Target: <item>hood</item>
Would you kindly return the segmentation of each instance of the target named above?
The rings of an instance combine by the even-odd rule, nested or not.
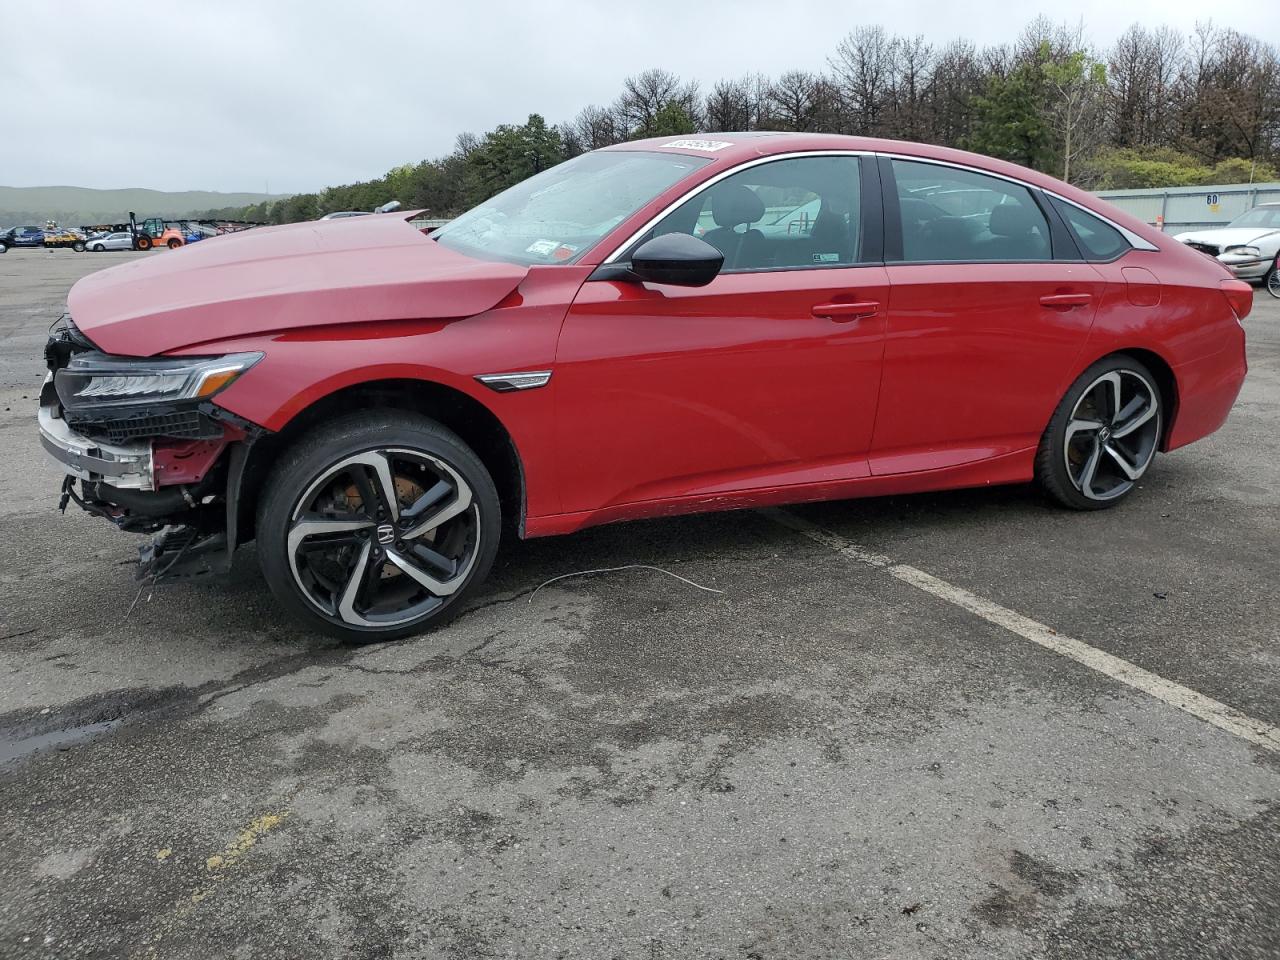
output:
[[[92,274],[73,285],[67,308],[78,328],[101,349],[113,354],[150,356],[201,343],[272,331],[330,324],[391,320],[464,318],[490,309],[516,288],[528,272],[525,266],[473,259],[454,252],[427,238],[400,216],[380,215],[264,228],[209,239]]]
[[[1238,228],[1221,228],[1201,230],[1177,234],[1174,239],[1184,243],[1191,242],[1210,244],[1225,250],[1228,246],[1247,245],[1267,236],[1278,233],[1274,227],[1261,228],[1253,227],[1242,227]]]

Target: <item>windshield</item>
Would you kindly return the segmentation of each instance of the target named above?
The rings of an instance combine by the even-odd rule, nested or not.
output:
[[[1274,206],[1258,206],[1230,222],[1229,227],[1260,228],[1280,229],[1280,205]]]
[[[652,152],[609,151],[584,154],[528,179],[484,202],[431,234],[438,243],[464,254],[525,264],[572,262],[648,201],[709,161],[705,158]]]

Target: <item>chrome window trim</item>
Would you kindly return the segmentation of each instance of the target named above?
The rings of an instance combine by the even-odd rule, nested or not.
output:
[[[771,162],[800,158],[832,156],[857,157],[875,155],[872,150],[812,150],[772,154],[736,165],[694,186],[650,219],[630,236],[602,261],[600,265],[613,264],[638,240],[667,216],[690,199],[719,182],[742,171]],[[842,264],[847,267],[862,264]]]
[[[1072,206],[1100,220],[1117,231],[1136,249],[1155,252],[1159,252],[1159,247],[1120,224],[1101,214],[1071,199],[1049,190],[1042,190],[1046,195]]]
[[[877,153],[876,155],[891,159],[931,164],[991,177],[1019,185],[1029,190],[1035,190],[1075,207],[1099,219],[1119,232],[1136,249],[1158,252],[1158,247],[1122,225],[1101,214],[1081,204],[1054,191],[1023,181],[1011,176],[950,161],[895,153]]]

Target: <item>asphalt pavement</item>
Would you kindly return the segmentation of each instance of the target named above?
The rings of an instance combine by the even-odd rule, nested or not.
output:
[[[748,512],[632,523],[504,547],[491,581],[454,624],[417,640],[360,648],[343,647],[292,625],[275,607],[247,547],[228,580],[140,589],[132,571],[139,540],[75,510],[56,513],[58,472],[41,451],[34,424],[45,336],[75,279],[109,263],[152,254],[13,251],[0,257],[0,625],[0,958],[527,958],[1274,958],[1280,955],[1280,749],[1265,740],[1280,724],[1280,303],[1260,293],[1247,326],[1251,373],[1227,427],[1207,440],[1159,459],[1138,493],[1114,511],[1066,513],[1021,487],[832,503],[771,513]],[[722,594],[635,569],[538,585],[563,573],[625,564],[654,564]],[[1198,696],[1262,733],[1252,740],[1194,714]]]

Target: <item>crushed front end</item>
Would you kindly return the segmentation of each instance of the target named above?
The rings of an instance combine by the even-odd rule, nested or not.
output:
[[[43,446],[65,472],[60,509],[72,502],[128,531],[154,535],[141,550],[139,577],[191,577],[227,569],[235,544],[238,491],[247,449],[265,431],[219,408],[211,399],[262,358],[252,353],[207,357],[120,357],[102,353],[66,316],[54,324],[45,352],[49,371],[40,395],[39,426]]]

